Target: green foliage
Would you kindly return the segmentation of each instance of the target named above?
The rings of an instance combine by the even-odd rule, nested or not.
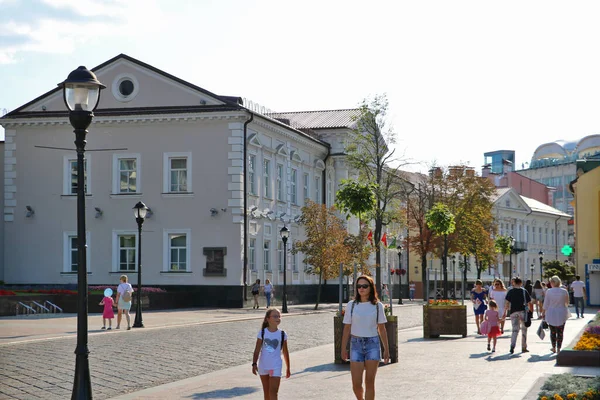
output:
[[[454,232],[456,227],[454,215],[450,210],[447,205],[440,203],[436,203],[426,215],[425,217],[427,225],[432,231],[441,236],[450,234]]]
[[[372,212],[376,207],[375,189],[377,188],[377,184],[371,183],[363,184],[354,180],[342,180],[340,185],[341,187],[336,194],[336,201],[335,206],[342,212],[347,214],[346,219],[349,219],[351,215],[357,216],[360,220],[366,214]]]
[[[556,374],[547,378],[538,395],[538,400],[545,396],[549,399],[555,399],[554,395],[557,394],[561,396],[561,398],[566,399],[568,394],[577,393],[577,399],[581,399],[585,393],[594,390],[597,392],[591,396],[587,397],[588,399],[593,400],[600,399],[600,377],[586,377],[578,376],[568,373]]]
[[[501,236],[501,235],[496,237],[494,246],[495,246],[496,251],[501,254],[506,255],[511,254],[511,237],[509,236]]]
[[[576,271],[575,266],[567,264],[558,260],[552,260],[543,262],[544,272],[544,278],[548,279],[555,275],[559,277],[563,281],[570,281],[574,278]]]

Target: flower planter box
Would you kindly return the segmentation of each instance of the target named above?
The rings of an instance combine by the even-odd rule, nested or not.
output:
[[[585,330],[585,326],[578,334],[568,347],[563,349],[557,354],[556,365],[561,366],[587,366],[596,367],[600,366],[600,351],[594,350],[574,350],[574,349]]]
[[[386,328],[388,340],[388,344],[390,353],[390,363],[397,363],[399,354],[398,347],[398,323],[397,316],[390,316],[386,324]],[[337,364],[344,364],[349,362],[341,359],[342,338],[343,332],[343,317],[334,316],[334,362]],[[383,357],[383,343],[381,346],[381,353]],[[350,341],[348,341],[348,352],[349,350],[349,345]]]
[[[435,306],[423,305],[423,338],[435,338],[441,335],[461,335],[466,338],[467,332],[467,317],[466,306],[455,305],[453,306]]]

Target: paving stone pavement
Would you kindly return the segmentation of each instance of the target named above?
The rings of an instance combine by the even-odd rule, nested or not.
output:
[[[251,359],[255,340],[265,310],[203,310],[144,313],[144,329],[101,331],[95,328],[88,338],[90,367],[94,398],[99,400],[179,380],[246,363]],[[61,318],[36,319],[12,318],[2,319],[0,325],[0,399],[64,399],[71,396],[74,372],[76,339],[75,330],[76,316]],[[282,328],[290,333],[290,352],[324,345],[333,341],[333,325],[331,316],[337,310],[336,305],[323,305],[320,313],[314,313],[311,306],[290,306],[290,315],[283,317]],[[401,326],[405,327],[421,325],[420,307],[404,307]],[[89,327],[100,326],[101,315],[90,316]],[[152,320],[160,327],[152,329]],[[44,323],[49,334],[42,332]],[[25,326],[22,332],[16,331],[20,326]],[[62,329],[56,327],[62,323]]]

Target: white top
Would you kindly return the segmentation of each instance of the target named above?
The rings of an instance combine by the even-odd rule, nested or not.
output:
[[[584,293],[583,290],[585,286],[584,282],[580,281],[575,281],[571,283],[571,289],[572,287],[574,297],[584,297]]]
[[[346,305],[343,323],[346,324],[351,324],[351,335],[359,337],[373,337],[378,336],[377,324],[385,324],[387,321],[384,310],[383,304],[380,301],[376,306],[369,302],[360,302],[356,303],[352,311],[352,304],[354,304],[354,300],[352,300]],[[379,319],[377,320],[377,307],[379,307]]]
[[[120,283],[117,289],[117,292],[121,294],[121,300],[123,295],[126,292],[133,292],[133,288],[132,288],[131,284],[127,283]]]
[[[500,316],[502,316],[504,312],[505,303],[505,299],[507,291],[497,290],[494,289],[489,292],[489,297],[494,300],[497,304],[498,308],[498,312]]]
[[[273,285],[269,283],[270,284],[265,284],[263,288],[264,292],[267,293],[271,293],[273,290]]]
[[[568,312],[567,304],[569,299],[568,292],[562,288],[552,288],[547,290],[542,308],[545,310],[545,319],[548,324],[554,326],[560,326],[564,324],[568,318],[569,310]]]
[[[258,364],[259,362],[260,369],[266,370],[279,369],[282,367],[282,360],[281,356],[282,352],[282,342],[281,344],[282,331],[278,329],[274,332],[270,332],[268,328],[264,328],[264,336]],[[257,337],[257,339],[261,339],[263,333],[259,330]],[[284,341],[288,340],[287,333],[284,333]]]

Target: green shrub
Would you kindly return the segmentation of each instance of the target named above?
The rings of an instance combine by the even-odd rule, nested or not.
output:
[[[600,377],[589,377],[575,376],[566,372],[565,374],[556,374],[549,377],[541,388],[541,392],[538,395],[538,399],[545,397],[553,400],[556,393],[564,399],[568,399],[566,395],[576,393],[579,400],[584,393],[590,390],[596,390],[595,396],[589,399],[590,400],[600,399]]]

